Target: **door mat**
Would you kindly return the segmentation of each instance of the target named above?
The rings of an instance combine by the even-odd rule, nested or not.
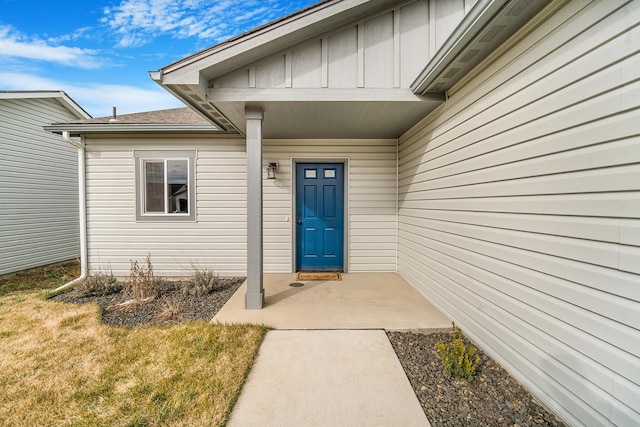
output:
[[[297,275],[296,280],[309,281],[341,281],[341,274],[338,272],[298,272]]]

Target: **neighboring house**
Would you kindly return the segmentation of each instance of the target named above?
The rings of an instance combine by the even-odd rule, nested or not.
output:
[[[78,159],[75,150],[57,136],[43,130],[43,126],[55,121],[66,121],[91,117],[63,91],[0,91],[0,181],[2,185],[0,191],[0,275],[43,265],[50,264],[79,257],[80,253],[78,218]]]
[[[539,398],[572,425],[637,425],[640,421],[640,118],[640,1],[572,1],[502,0],[454,1],[334,0],[321,3],[150,73],[152,78],[200,114],[186,121],[186,110],[148,113],[150,123],[123,116],[120,123],[96,122],[57,124],[47,129],[83,136],[86,148],[89,265],[93,270],[108,264],[117,275],[127,275],[130,257],[141,259],[150,251],[156,271],[165,275],[184,275],[192,262],[210,262],[220,274],[248,274],[247,308],[262,307],[262,272],[334,269],[350,272],[397,272],[458,325]],[[267,179],[267,169],[276,167],[276,179]]]

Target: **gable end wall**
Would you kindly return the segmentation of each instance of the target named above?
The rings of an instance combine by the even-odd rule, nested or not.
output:
[[[407,1],[394,9],[388,10],[309,40],[212,80],[214,89],[227,88],[295,88],[299,89],[320,88],[408,88],[464,17],[472,2],[461,0],[436,1],[432,0]]]

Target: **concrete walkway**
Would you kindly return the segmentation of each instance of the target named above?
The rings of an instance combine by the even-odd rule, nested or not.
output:
[[[259,354],[228,423],[229,427],[272,426],[430,426],[428,421],[383,330],[335,330],[293,331],[275,330],[268,333],[260,349]]]
[[[244,310],[245,283],[214,317],[213,322],[265,324],[277,329],[268,332],[228,423],[231,427],[262,426],[430,426],[384,330],[389,329],[435,329],[450,328],[451,323],[398,275],[365,273],[361,274],[344,274],[341,281],[305,281],[301,287],[290,287],[297,280],[293,274],[267,274],[264,279],[265,301],[263,310]]]

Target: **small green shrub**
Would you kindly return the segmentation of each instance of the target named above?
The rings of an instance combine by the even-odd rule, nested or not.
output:
[[[474,346],[467,347],[463,340],[463,335],[461,330],[453,324],[453,329],[451,333],[451,344],[444,343],[443,341],[439,341],[436,345],[442,361],[445,375],[451,378],[462,379],[469,381],[474,377],[477,367],[480,362],[480,356],[475,354],[477,350]]]
[[[115,278],[111,272],[107,273],[100,271],[88,277],[76,286],[76,289],[84,296],[103,296],[113,294],[121,291],[123,287],[121,283]]]
[[[158,278],[154,275],[153,267],[151,262],[150,253],[146,258],[145,262],[142,266],[136,260],[130,260],[131,266],[129,276],[124,285],[123,291],[126,296],[134,300],[139,301],[155,298],[158,294],[162,285],[162,280]]]
[[[198,295],[196,296],[205,295],[211,293],[222,288],[222,285],[218,274],[214,273],[213,269],[209,268],[200,267],[192,263],[192,273],[184,288],[185,293],[192,295]]]

